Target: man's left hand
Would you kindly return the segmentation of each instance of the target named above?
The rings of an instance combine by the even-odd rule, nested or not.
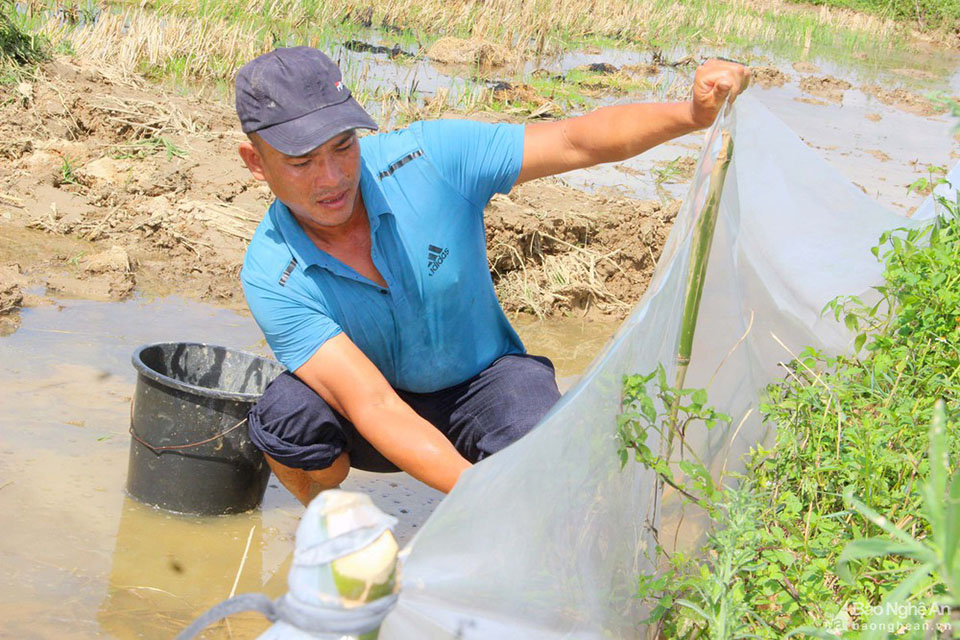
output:
[[[697,127],[704,128],[712,124],[723,107],[728,97],[731,105],[735,99],[749,85],[749,71],[743,64],[715,59],[709,59],[696,70],[693,86],[693,94],[690,104],[692,118]]]

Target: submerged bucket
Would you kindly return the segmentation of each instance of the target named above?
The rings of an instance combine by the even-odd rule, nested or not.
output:
[[[272,380],[285,369],[279,363],[252,354],[223,347],[194,343],[162,343],[139,347],[133,354],[132,363],[138,374],[131,410],[131,440],[127,484],[128,494],[142,502],[176,512],[199,515],[215,515],[242,512],[258,507],[263,497],[270,472],[264,456],[249,439],[246,419],[249,410]]]

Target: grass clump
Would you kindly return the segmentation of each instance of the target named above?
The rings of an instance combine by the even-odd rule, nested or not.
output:
[[[8,84],[15,84],[22,80],[25,70],[49,58],[49,47],[46,39],[41,36],[29,32],[23,28],[19,22],[15,6],[12,0],[0,0],[0,85]]]
[[[624,463],[632,456],[709,514],[714,524],[701,560],[675,553],[667,559],[667,573],[641,579],[639,594],[652,605],[651,621],[665,637],[754,638],[817,637],[824,638],[955,637],[960,628],[960,275],[960,206],[940,198],[941,214],[927,227],[886,232],[873,252],[885,265],[884,284],[877,287],[878,299],[869,303],[852,296],[835,299],[825,308],[854,333],[854,355],[833,356],[807,348],[787,367],[787,378],[770,386],[762,409],[767,420],[777,426],[774,446],[753,451],[739,489],[716,485],[704,465],[687,451],[682,463],[664,460],[645,445],[650,429],[665,431],[670,422],[657,410],[678,394],[687,399],[679,425],[681,444],[684,431],[701,422],[708,427],[722,417],[707,406],[704,391],[670,389],[663,375],[629,376],[624,384],[624,410],[620,420],[621,455]]]

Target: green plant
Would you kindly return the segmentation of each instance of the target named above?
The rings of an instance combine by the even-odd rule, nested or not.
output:
[[[930,442],[928,453],[929,474],[921,489],[923,500],[920,515],[930,535],[920,540],[899,528],[854,496],[852,487],[845,490],[845,498],[859,514],[888,535],[856,540],[847,545],[838,560],[838,574],[852,583],[854,579],[849,567],[852,562],[872,558],[898,557],[915,561],[915,565],[884,598],[882,604],[898,605],[918,595],[930,594],[924,610],[941,613],[960,606],[960,472],[954,472],[955,464],[951,464],[945,405],[941,399],[935,406],[929,434]],[[877,622],[886,623],[889,629],[892,622],[888,606]],[[933,618],[934,623],[944,623],[941,615]]]
[[[14,3],[9,0],[0,0],[0,64],[9,61],[18,65],[26,65],[44,61],[48,56],[47,43],[44,38],[25,32],[21,26],[15,22],[16,10]]]
[[[922,195],[929,195],[933,191],[935,187],[941,184],[947,184],[945,177],[947,171],[945,167],[933,165],[926,165],[927,176],[919,178],[906,187],[908,193],[914,191]]]
[[[61,164],[57,181],[57,185],[70,184],[81,185],[81,182],[75,171],[75,167],[72,161],[68,155],[62,155]]]
[[[118,145],[114,148],[114,152],[113,156],[118,159],[141,159],[153,155],[158,152],[165,152],[167,159],[187,157],[187,152],[175,145],[172,141],[164,136],[144,138],[128,144]]]
[[[936,219],[926,226],[885,232],[873,252],[884,264],[884,282],[869,301],[854,297],[837,298],[824,308],[854,333],[855,354],[832,356],[807,348],[786,366],[787,377],[769,387],[761,411],[777,428],[774,446],[753,450],[740,491],[751,495],[735,504],[728,488],[705,500],[702,492],[696,496],[713,521],[713,529],[699,561],[668,559],[669,580],[641,577],[640,593],[658,603],[653,610],[666,637],[688,637],[693,629],[704,637],[738,637],[781,638],[791,636],[862,638],[886,637],[870,621],[913,635],[923,618],[942,621],[935,606],[956,605],[957,558],[960,439],[960,220],[957,203],[939,197]],[[878,606],[927,604],[894,620],[873,615]],[[740,554],[726,542],[724,530],[750,540],[754,555]],[[725,504],[751,505],[752,529],[720,506]],[[654,468],[670,465],[645,452],[636,458]],[[640,414],[648,402],[639,400]],[[894,618],[904,610],[893,607]]]
[[[707,393],[702,389],[678,389],[668,384],[665,368],[660,364],[653,372],[643,375],[629,375],[624,377],[622,389],[621,412],[618,416],[618,453],[622,467],[626,465],[632,452],[635,461],[652,470],[668,485],[696,504],[709,508],[713,500],[719,496],[719,491],[706,466],[693,450],[686,446],[686,436],[691,426],[701,423],[708,430],[723,422],[729,422],[730,417],[707,405]],[[664,442],[673,433],[680,437],[679,460],[674,460],[654,451],[647,442],[652,433],[657,434],[659,442]],[[652,392],[647,389],[652,382],[655,388]]]

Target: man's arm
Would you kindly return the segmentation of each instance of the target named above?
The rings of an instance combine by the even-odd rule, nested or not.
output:
[[[739,64],[710,59],[696,71],[691,101],[681,103],[653,103],[620,105],[601,108],[582,116],[557,121],[527,125],[524,140],[523,164],[516,183],[603,163],[620,161],[637,155],[666,141],[712,125],[729,95],[731,102],[747,87],[749,71]]]
[[[438,429],[422,418],[399,397],[377,368],[345,334],[339,334],[326,342],[294,373],[324,399],[328,404],[351,422],[362,436],[392,463],[424,483],[447,493],[453,488],[461,472],[471,466]]]

